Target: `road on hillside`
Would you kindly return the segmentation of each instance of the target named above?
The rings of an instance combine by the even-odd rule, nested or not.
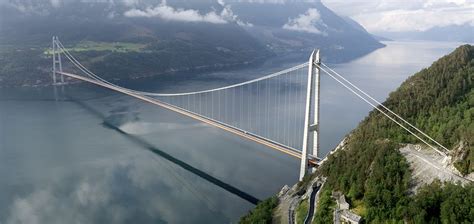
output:
[[[315,203],[316,195],[319,190],[321,186],[319,183],[315,182],[312,187],[313,187],[313,189],[310,196],[309,207],[308,215],[304,221],[305,224],[309,224],[311,221],[314,213],[315,207]]]

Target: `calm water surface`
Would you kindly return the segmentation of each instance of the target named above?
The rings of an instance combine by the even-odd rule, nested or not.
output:
[[[285,184],[293,184],[297,181],[299,163],[296,159],[179,115],[116,93],[90,85],[84,84],[55,89],[56,94],[53,88],[31,89],[0,89],[0,223],[75,223],[225,223],[236,222],[241,215],[255,206],[242,198],[243,193],[262,199],[274,194]],[[349,63],[329,65],[379,100],[383,100],[410,75],[430,65],[433,61],[457,47],[458,43],[414,42],[386,42],[387,46]],[[366,116],[370,107],[328,77],[323,75],[321,86],[321,144],[323,156]],[[293,65],[282,58],[277,58],[257,67],[227,72],[219,72],[196,75],[185,74],[130,82],[125,85],[140,89],[172,92],[205,89],[251,79]],[[237,193],[224,186],[230,186],[241,193]]]

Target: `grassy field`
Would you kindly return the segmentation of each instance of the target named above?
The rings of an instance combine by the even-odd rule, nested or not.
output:
[[[143,52],[143,51],[146,46],[145,44],[130,43],[122,42],[99,42],[87,41],[83,41],[78,43],[75,46],[71,47],[67,47],[68,52],[69,51],[79,52],[86,51],[108,51],[124,53],[129,52]],[[50,48],[47,48],[44,53],[46,54],[50,54],[52,53]]]

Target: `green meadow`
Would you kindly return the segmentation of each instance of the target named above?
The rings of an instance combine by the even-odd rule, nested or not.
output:
[[[131,52],[143,52],[146,46],[145,44],[132,43],[122,42],[102,42],[86,41],[82,41],[71,47],[67,47],[65,48],[69,51],[77,52],[90,51],[109,51],[122,53]],[[47,54],[51,54],[52,48],[47,48],[44,53]]]

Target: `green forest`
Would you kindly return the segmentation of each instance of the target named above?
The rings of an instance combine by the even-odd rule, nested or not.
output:
[[[223,45],[218,48],[213,45],[217,44],[200,41],[177,40],[161,40],[135,43],[127,42],[103,42],[83,41],[64,43],[66,48],[82,63],[89,69],[109,80],[126,79],[151,76],[178,71],[196,70],[203,71],[210,71],[250,64],[259,63],[272,54],[267,51],[258,51],[259,47],[255,46],[255,50],[236,46]],[[49,46],[38,47],[5,45],[0,47],[0,63],[4,66],[0,67],[0,86],[46,85],[51,83],[51,50]],[[63,63],[64,69],[71,72],[80,73],[78,69],[73,66],[63,54]]]
[[[272,211],[276,208],[278,204],[278,200],[277,197],[272,197],[268,199],[261,202],[251,211],[240,219],[239,223],[246,224],[253,224],[257,223],[262,224],[271,223],[272,221]]]
[[[323,190],[315,217],[314,223],[331,223],[334,201],[330,196],[332,190],[338,190],[343,192],[354,210],[361,215],[364,223],[474,223],[474,184],[463,186],[437,181],[419,188],[417,194],[413,194],[410,190],[411,171],[408,162],[398,150],[406,143],[420,143],[420,142],[380,113],[374,110],[348,135],[345,148],[329,156],[328,161],[317,171],[328,178]],[[458,150],[462,152],[455,165],[462,174],[474,172],[474,46],[462,45],[450,54],[433,63],[431,67],[424,69],[406,80],[397,90],[390,94],[384,105],[399,114],[411,123],[425,131],[450,150]],[[276,205],[267,203],[260,205],[243,219],[244,223],[270,223],[268,216]]]
[[[340,151],[330,156],[328,162],[321,167],[320,172],[328,177],[327,183],[332,189],[340,190],[346,194],[350,202],[362,201],[363,218],[369,223],[391,222],[395,223],[474,223],[474,185],[463,187],[451,184],[435,183],[420,188],[418,194],[412,196],[409,192],[411,171],[407,162],[398,150],[404,143],[418,143],[416,139],[378,112],[372,111],[349,136],[347,140],[347,150]],[[391,93],[384,105],[414,124],[451,150],[463,145],[464,156],[456,163],[456,167],[464,174],[474,172],[474,122],[474,46],[463,45],[450,54],[438,60],[430,67],[419,72],[405,81],[395,92]]]

